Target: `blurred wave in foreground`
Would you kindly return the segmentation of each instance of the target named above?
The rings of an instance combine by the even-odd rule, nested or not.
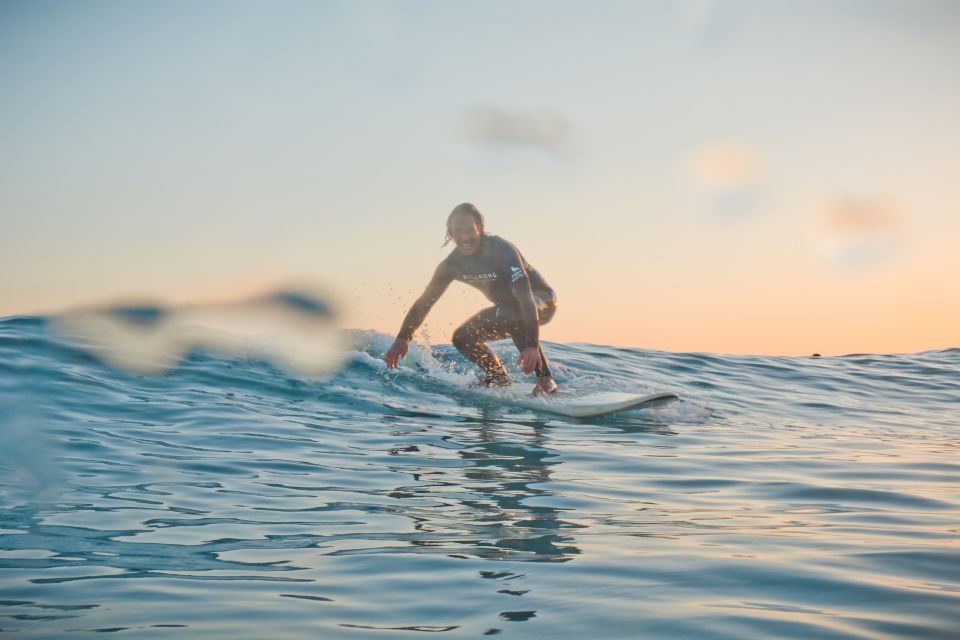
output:
[[[282,288],[264,295],[234,302],[173,307],[154,304],[124,303],[68,311],[52,318],[52,327],[72,344],[88,351],[106,363],[123,370],[143,374],[165,373],[181,362],[190,351],[199,350],[225,355],[264,357],[291,371],[307,375],[328,375],[342,366],[345,347],[339,329],[339,317],[332,295],[318,288],[300,285]]]

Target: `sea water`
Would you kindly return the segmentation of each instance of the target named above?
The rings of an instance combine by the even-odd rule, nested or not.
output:
[[[165,375],[145,376],[113,370],[54,335],[43,318],[0,319],[0,635],[18,638],[85,638],[111,632],[123,638],[413,638],[417,636],[535,638],[958,638],[960,630],[960,349],[913,354],[802,358],[672,353],[589,344],[544,344],[562,386],[633,391],[675,390],[682,399],[602,418],[569,419],[507,406],[468,391],[474,374],[450,345],[422,349],[418,366],[388,371],[381,358],[390,337],[358,332],[343,369],[325,378],[292,374],[267,361],[195,352]],[[518,378],[512,344],[495,344]]]

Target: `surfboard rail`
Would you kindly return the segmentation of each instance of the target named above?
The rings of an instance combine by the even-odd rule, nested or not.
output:
[[[583,418],[608,414],[635,408],[658,401],[679,398],[677,393],[670,391],[662,391],[650,393],[636,393],[620,391],[609,391],[562,389],[555,394],[548,396],[532,396],[533,384],[515,383],[509,387],[498,389],[485,389],[481,391],[484,397],[496,398],[510,405],[571,417]]]

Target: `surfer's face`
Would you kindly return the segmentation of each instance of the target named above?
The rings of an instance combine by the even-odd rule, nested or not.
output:
[[[459,251],[463,254],[469,256],[474,254],[479,247],[481,236],[480,230],[471,215],[464,214],[455,216],[450,227],[450,233]]]

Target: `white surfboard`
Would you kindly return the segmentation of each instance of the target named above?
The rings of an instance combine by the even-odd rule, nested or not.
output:
[[[495,398],[509,404],[534,410],[572,417],[592,417],[640,407],[646,404],[661,400],[675,399],[679,397],[676,393],[667,391],[644,394],[618,391],[579,390],[561,387],[555,394],[548,396],[532,396],[533,384],[515,383],[508,387],[484,389],[478,389],[478,393],[489,398]]]

